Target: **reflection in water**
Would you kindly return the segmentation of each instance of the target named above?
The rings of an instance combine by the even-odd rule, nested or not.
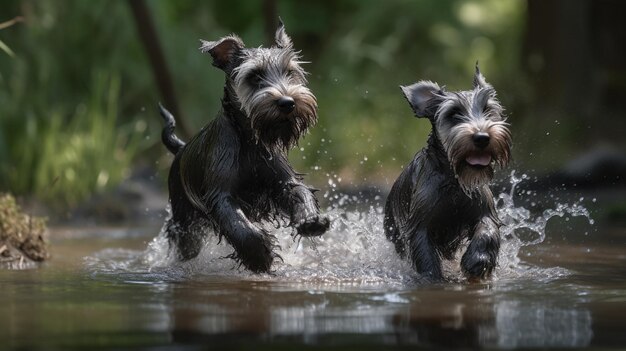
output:
[[[592,339],[592,319],[589,310],[579,307],[555,307],[558,301],[534,302],[525,297],[512,298],[500,293],[497,286],[487,290],[480,289],[471,291],[446,290],[406,291],[394,293],[390,303],[385,297],[388,293],[382,291],[365,293],[345,292],[306,292],[298,291],[284,292],[268,291],[266,286],[259,289],[233,282],[216,291],[207,290],[207,286],[174,286],[168,290],[167,303],[159,304],[160,316],[151,322],[153,330],[169,330],[175,342],[186,342],[209,339],[222,335],[248,335],[258,340],[283,339],[315,342],[331,336],[340,339],[354,334],[379,336],[388,343],[401,344],[456,346],[474,346],[504,348],[531,347],[580,347],[589,345]],[[475,292],[479,297],[471,298]]]
[[[345,333],[349,334],[352,333],[364,334],[375,333],[388,333],[394,331],[390,316],[381,315],[376,309],[371,310],[369,309],[358,311],[347,311],[333,315],[328,315],[320,312],[324,310],[324,306],[318,306],[319,308],[308,309],[298,308],[280,308],[271,312],[271,324],[270,333],[273,335],[303,335],[304,337],[334,333],[340,334]]]
[[[592,324],[591,313],[584,309],[574,309],[556,308],[545,305],[530,304],[522,301],[503,301],[493,305],[487,304],[476,306],[470,306],[462,304],[455,304],[448,306],[438,306],[436,312],[413,307],[410,314],[398,314],[395,323],[400,330],[407,330],[402,341],[406,342],[408,337],[412,342],[422,344],[433,344],[449,346],[473,346],[507,348],[530,347],[582,347],[590,344],[592,337]]]
[[[592,322],[591,313],[586,310],[581,310],[549,307],[545,305],[525,305],[519,301],[506,301],[495,304],[496,335],[497,339],[495,345],[505,348],[524,347],[577,347],[589,345],[593,335],[591,327]]]

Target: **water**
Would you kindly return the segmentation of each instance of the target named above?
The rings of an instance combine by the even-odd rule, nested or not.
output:
[[[0,340],[6,341],[0,348],[77,348],[89,346],[112,348],[168,347],[194,349],[201,345],[229,348],[257,347],[290,349],[296,346],[379,349],[384,346],[488,347],[506,349],[526,347],[606,347],[626,345],[624,314],[626,310],[626,255],[622,228],[595,226],[581,203],[557,204],[537,215],[514,203],[514,190],[498,195],[498,210],[503,223],[503,244],[496,276],[488,282],[469,284],[462,275],[457,261],[444,264],[446,283],[424,283],[407,262],[399,259],[382,233],[382,209],[378,198],[370,202],[329,192],[326,196],[338,198],[327,211],[334,221],[329,232],[320,238],[295,240],[288,229],[277,230],[283,261],[275,262],[272,274],[252,275],[226,257],[232,250],[212,237],[198,259],[185,263],[174,262],[168,254],[167,244],[157,228],[117,231],[108,229],[57,231],[53,247],[54,259],[36,271],[1,271]],[[511,176],[513,188],[526,178]],[[347,210],[354,201],[361,203],[361,210]]]

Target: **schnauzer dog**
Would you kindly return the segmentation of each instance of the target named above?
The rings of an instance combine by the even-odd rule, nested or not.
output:
[[[417,117],[425,117],[432,123],[432,130],[425,148],[418,152],[413,160],[404,170],[394,184],[386,202],[384,225],[387,238],[395,244],[396,251],[403,257],[408,255],[418,273],[434,280],[442,280],[441,257],[451,260],[462,242],[469,238],[469,244],[461,259],[461,268],[470,280],[489,278],[496,265],[500,244],[499,228],[501,224],[497,215],[493,196],[488,184],[493,177],[495,168],[501,168],[507,165],[511,157],[511,135],[495,91],[480,72],[477,63],[472,91],[448,92],[431,81],[421,81],[401,89]]]
[[[165,227],[170,244],[175,244],[180,259],[188,260],[197,256],[202,249],[207,228],[213,230],[233,247],[235,252],[229,256],[253,272],[267,272],[277,254],[273,251],[275,247],[275,238],[259,225],[264,221],[287,224],[302,236],[319,236],[329,228],[329,219],[321,215],[313,190],[302,183],[302,176],[293,170],[287,159],[287,153],[317,120],[317,99],[307,87],[306,73],[301,66],[299,52],[295,51],[281,21],[275,35],[275,44],[270,48],[245,48],[241,39],[233,34],[212,42],[203,41],[200,50],[211,55],[214,65],[225,72],[226,78],[221,110],[216,118],[208,124],[186,144],[174,135],[175,122],[173,116],[160,105],[160,112],[166,123],[161,136],[163,143],[175,156],[170,171],[168,182],[172,215]]]

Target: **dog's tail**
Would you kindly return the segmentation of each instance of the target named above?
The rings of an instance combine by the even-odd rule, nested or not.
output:
[[[175,120],[171,113],[168,111],[159,103],[158,105],[159,107],[160,113],[164,121],[164,125],[161,136],[163,143],[170,152],[176,155],[181,148],[186,144],[181,140],[174,134],[174,130],[176,126]]]

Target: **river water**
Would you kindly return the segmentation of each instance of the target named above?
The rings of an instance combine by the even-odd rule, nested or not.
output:
[[[288,229],[274,230],[280,242],[282,259],[274,263],[272,274],[252,275],[226,257],[232,250],[212,237],[198,259],[182,264],[171,259],[159,228],[55,228],[51,234],[53,259],[36,270],[0,271],[0,348],[49,349],[95,348],[171,349],[228,348],[289,349],[316,348],[377,350],[418,346],[449,347],[482,347],[502,349],[546,347],[567,348],[626,347],[626,229],[594,223],[582,202],[553,205],[538,212],[516,205],[511,191],[498,196],[499,213],[504,222],[503,245],[495,278],[481,283],[467,283],[455,261],[444,264],[446,282],[434,284],[421,280],[408,263],[398,258],[382,232],[382,209],[378,200],[362,204],[358,210],[346,210],[350,197],[340,197],[328,212],[334,221],[330,231],[318,240],[294,239]],[[523,179],[511,177],[514,186]]]

